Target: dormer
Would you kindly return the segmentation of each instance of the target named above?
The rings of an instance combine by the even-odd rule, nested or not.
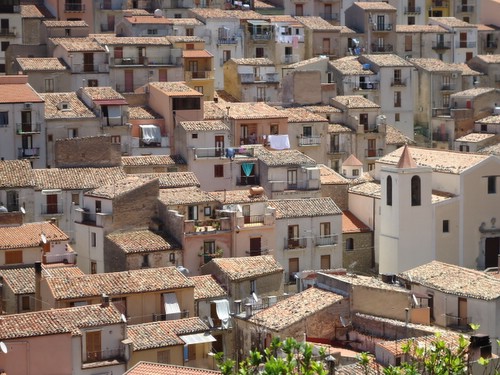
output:
[[[71,109],[70,103],[67,101],[62,101],[57,104],[58,111],[70,111]]]

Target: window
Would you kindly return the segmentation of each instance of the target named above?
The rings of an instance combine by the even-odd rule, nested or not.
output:
[[[445,233],[449,233],[449,220],[443,220],[442,223],[442,232]]]
[[[299,246],[299,226],[297,225],[289,225],[288,228],[288,247],[289,249],[298,248]]]
[[[256,284],[256,280],[250,280],[250,293],[254,293],[257,294]]]
[[[401,92],[399,91],[395,91],[394,94],[394,107],[401,107]]]
[[[149,268],[150,266],[149,258],[149,254],[145,254],[144,253],[142,262],[141,267],[145,268]]]
[[[113,135],[115,136],[111,136],[111,144],[121,144],[121,136],[117,135]]]
[[[405,51],[407,52],[412,51],[412,36],[411,34],[409,35],[405,35]]]
[[[375,163],[369,163],[367,164],[368,168],[368,171],[372,171],[375,170]]]
[[[97,274],[97,262],[95,261],[91,261],[90,268],[90,273],[93,274]]]
[[[288,170],[287,173],[287,180],[288,188],[291,189],[296,188],[297,186],[297,170],[295,169],[293,170]]]
[[[22,311],[29,311],[30,309],[30,298],[31,297],[23,295],[25,296],[21,296],[21,307]]]
[[[96,234],[95,232],[91,232],[91,247],[96,247],[97,244],[96,243],[97,241]]]
[[[359,169],[353,169],[352,171],[352,175],[355,176],[359,176]]]
[[[186,36],[194,36],[194,29],[192,28],[186,28]]]
[[[257,58],[261,58],[265,57],[264,54],[264,48],[260,47],[257,47],[255,50],[255,57]]]
[[[198,206],[188,206],[188,220],[197,220],[198,218]]]
[[[72,193],[71,195],[72,203],[76,205],[80,205],[80,197],[79,193]]]
[[[71,128],[69,129],[68,130],[68,138],[77,138],[78,136],[78,129],[76,128]]]
[[[5,254],[5,264],[18,264],[23,263],[23,254],[22,250],[18,250],[14,251],[6,251]]]
[[[482,132],[486,132],[488,131],[488,127],[487,124],[481,124],[480,131]]]
[[[114,48],[114,58],[118,58],[119,59],[123,58],[123,47],[118,47],[118,46]]]
[[[204,241],[203,246],[204,254],[215,254],[215,241]]]
[[[203,94],[204,90],[203,86],[195,86],[194,89],[199,92]]]
[[[279,133],[279,125],[277,124],[271,124],[270,127],[270,134],[273,135],[278,135]]]
[[[392,177],[390,176],[388,176],[386,180],[386,198],[387,204],[388,206],[392,206]]]
[[[9,212],[18,211],[19,211],[19,194],[16,190],[11,190],[6,192],[7,196],[6,195],[7,201],[7,205],[6,207]]]
[[[9,42],[1,42],[1,51],[6,51],[10,44]]]
[[[364,126],[364,131],[368,131],[368,114],[364,113],[361,113],[359,116],[359,124]]]
[[[158,29],[147,29],[147,34],[150,35],[157,35],[158,33]]]
[[[163,350],[157,352],[157,362],[159,363],[163,363],[165,364],[170,363],[171,359],[170,358],[170,350]]]
[[[224,63],[230,59],[231,59],[231,51],[229,50],[223,50],[223,61]]]
[[[52,134],[48,134],[47,137],[47,142],[53,142],[53,136]]]
[[[200,99],[199,97],[186,97],[184,98],[173,98],[172,101],[173,106],[173,110],[198,110],[201,108]]]
[[[52,79],[45,79],[45,92],[51,93],[54,92],[54,80]]]
[[[401,73],[401,69],[395,69],[394,72],[393,76],[395,85],[396,84],[401,84],[402,78]]]
[[[100,200],[96,200],[95,203],[95,212],[97,213],[101,213],[102,211],[102,202]]]
[[[345,245],[346,251],[353,251],[354,249],[354,239],[352,238],[348,238],[346,239],[346,243]]]
[[[209,206],[205,207],[204,208],[204,215],[206,216],[210,216],[212,212],[211,207]]]
[[[310,126],[303,126],[302,133],[303,137],[311,137],[312,135],[312,127]]]
[[[6,111],[2,111],[4,112],[0,112],[0,127],[7,127],[9,123],[8,112]]]
[[[470,148],[469,149],[469,145],[460,145],[459,148],[460,151],[465,152],[469,152]]]
[[[496,194],[496,176],[488,176],[487,179],[488,190],[488,194]]]
[[[71,35],[71,29],[67,28],[65,30],[65,35],[66,37],[70,37]]]
[[[214,177],[216,178],[220,178],[224,177],[224,169],[222,164],[218,165],[214,165]]]
[[[400,113],[395,113],[395,122],[400,122]]]
[[[330,269],[331,267],[331,259],[330,255],[321,255],[320,260],[320,268],[324,270]]]
[[[443,107],[449,107],[450,103],[450,95],[448,94],[443,94]]]
[[[88,82],[88,87],[98,87],[98,80],[96,79],[89,79]]]
[[[413,16],[409,16],[408,19],[408,25],[415,25],[416,21],[416,17]]]
[[[411,180],[411,206],[420,206],[421,204],[421,181],[419,176],[413,176]]]
[[[330,229],[330,223],[328,222],[323,222],[325,223],[320,223],[320,236],[328,236],[331,234]]]
[[[192,133],[192,139],[198,139],[198,134],[196,133]]]

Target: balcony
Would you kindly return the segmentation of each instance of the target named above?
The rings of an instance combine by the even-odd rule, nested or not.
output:
[[[399,78],[400,79],[393,79],[391,82],[391,86],[396,87],[394,86],[403,87],[407,86],[407,81],[408,80]]]
[[[44,263],[53,263],[76,264],[76,253],[74,253],[71,249],[71,252],[60,254],[44,253],[43,258],[44,256]]]
[[[439,41],[433,41],[432,44],[432,49],[437,50],[441,50],[450,49],[451,47],[451,42]]]
[[[450,108],[446,107],[444,108],[432,108],[432,117],[450,116],[451,114]]]
[[[319,13],[319,16],[323,19],[329,21],[339,21],[339,13]]]
[[[355,86],[354,89],[355,91],[360,90],[378,90],[379,88],[379,82],[361,82],[360,81],[359,86]]]
[[[404,10],[404,14],[418,15],[421,14],[421,7],[405,7]]]
[[[307,247],[307,238],[303,237],[299,238],[295,238],[285,239],[284,244],[284,249],[287,250],[298,249]]]
[[[220,38],[217,40],[217,44],[227,45],[232,44],[238,44],[238,40],[235,36],[231,37]]]
[[[18,123],[16,125],[16,133],[21,135],[22,134],[37,134],[41,132],[41,123],[28,123],[24,124]]]
[[[473,13],[474,11],[474,6],[470,5],[459,5],[458,7],[457,5],[456,12],[459,13]]]
[[[185,71],[185,81],[189,81],[197,79],[213,79],[214,76],[213,71]]]
[[[107,64],[72,64],[71,69],[72,73],[105,73],[109,72],[109,65]]]
[[[455,85],[453,84],[443,84],[441,87],[441,91],[455,91]]]
[[[176,9],[188,9],[193,7],[193,2],[191,2],[183,0],[171,0],[171,8]]]
[[[259,185],[260,183],[260,181],[259,176],[239,176],[241,177],[237,177],[237,182],[235,183],[239,186]]]
[[[225,157],[225,152],[224,148],[195,148],[193,149],[194,153],[194,157],[195,159],[216,158],[220,158]]]
[[[277,39],[276,37],[277,42],[287,44],[289,44],[293,43],[294,39],[298,39],[299,44],[304,42],[304,35],[298,35],[280,34],[282,35],[277,35]]]
[[[448,142],[450,139],[449,135],[447,133],[437,132],[433,132],[432,135],[432,139],[433,141],[442,142]]]
[[[497,40],[489,40],[484,43],[484,49],[487,50],[494,50],[498,48],[498,44]]]
[[[371,52],[374,53],[388,53],[393,52],[393,48],[392,44],[382,45],[372,44],[371,47]]]
[[[56,204],[42,204],[41,207],[41,215],[62,215],[64,212],[62,205],[60,204],[54,203]]]
[[[437,0],[435,0],[431,2],[431,7],[434,8],[448,8],[449,4],[447,1]]]
[[[244,220],[244,225],[252,226],[256,224],[264,224],[265,220],[265,218],[264,220],[265,215],[251,215],[249,216],[243,216]]]
[[[226,231],[230,230],[230,219],[226,217],[222,217],[217,219],[197,220],[188,220],[184,221],[184,231],[185,235],[197,235],[208,234],[212,236],[218,232],[222,231]]]
[[[382,32],[388,32],[393,30],[393,25],[389,23],[385,24],[377,24],[373,25],[373,31]]]
[[[315,239],[315,245],[318,246],[328,246],[337,245],[338,243],[338,236],[336,235],[325,235],[321,236],[316,236]]]
[[[468,331],[472,328],[470,328],[470,323],[472,322],[471,317],[461,317],[451,314],[445,314],[446,322],[446,327],[464,331]]]
[[[18,148],[18,158],[21,159],[27,158],[32,159],[36,159],[40,157],[40,148],[38,147],[34,147],[36,148]]]
[[[347,152],[344,149],[339,146],[330,146],[330,148],[328,152],[330,154],[343,154]]]
[[[278,73],[268,73],[262,76],[263,75],[255,75],[251,73],[241,73],[239,74],[240,78],[240,82],[243,83],[267,82],[279,82],[278,75]]]
[[[121,349],[109,349],[102,351],[87,351],[83,360],[84,363],[98,362],[107,360],[116,359],[124,359],[124,349],[120,348]]]
[[[268,33],[251,34],[251,39],[255,41],[266,41],[271,40],[272,36],[272,33],[270,32],[266,32]]]
[[[71,3],[65,3],[64,8],[65,12],[85,12],[85,4]]]
[[[383,149],[381,148],[377,149],[365,149],[365,157],[369,158],[382,157],[383,155]]]
[[[455,45],[456,48],[476,48],[476,44],[478,44],[474,41],[457,41]]]
[[[314,136],[307,136],[301,135],[298,140],[298,145],[301,146],[317,146],[321,144],[321,136],[318,135]]]
[[[0,36],[3,37],[15,37],[17,34],[16,28],[0,28]]]
[[[281,61],[284,64],[291,64],[295,63],[299,61],[299,56],[297,55],[283,55]]]

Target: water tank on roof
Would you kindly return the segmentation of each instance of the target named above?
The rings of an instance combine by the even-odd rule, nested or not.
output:
[[[161,18],[163,17],[163,13],[161,9],[156,9],[154,12],[154,17],[157,18]]]
[[[370,64],[366,63],[362,65],[363,70],[370,70],[371,66]]]

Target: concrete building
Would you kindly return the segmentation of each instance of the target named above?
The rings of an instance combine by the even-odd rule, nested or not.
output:
[[[471,68],[484,74],[483,82],[487,82],[490,87],[500,88],[500,59],[499,55],[479,55],[474,57],[468,61],[468,64]]]
[[[23,222],[34,222],[34,200],[32,191],[35,184],[33,172],[30,162],[27,160],[0,160],[0,173],[3,177],[0,187],[0,199],[1,205],[7,209],[7,212],[13,212],[22,213],[21,208],[25,211]]]
[[[17,0],[7,2],[0,7],[1,32],[0,37],[1,50],[0,53],[0,73],[5,73],[7,69],[6,64],[8,61],[6,58],[6,51],[10,45],[22,44],[23,36],[23,28],[20,1]]]
[[[472,58],[478,54],[478,34],[477,25],[452,17],[441,16],[443,17],[429,17],[429,25],[439,25],[453,33],[453,37],[451,42],[452,62],[457,63],[461,63],[469,61]]]
[[[16,61],[19,73],[28,76],[28,83],[39,93],[66,92],[71,91],[71,72],[61,60],[48,57],[50,58],[17,58]]]
[[[394,52],[399,56],[406,59],[411,58],[429,58],[438,59],[445,62],[453,62],[452,47],[452,43],[453,33],[439,25],[425,25],[421,24],[407,25],[402,25],[398,24],[396,27],[396,44]]]
[[[93,0],[74,0],[70,2],[60,2],[56,0],[47,0],[43,2],[47,8],[58,20],[71,21],[85,21],[89,27],[90,30],[94,30],[94,13],[93,9],[94,5]]]

